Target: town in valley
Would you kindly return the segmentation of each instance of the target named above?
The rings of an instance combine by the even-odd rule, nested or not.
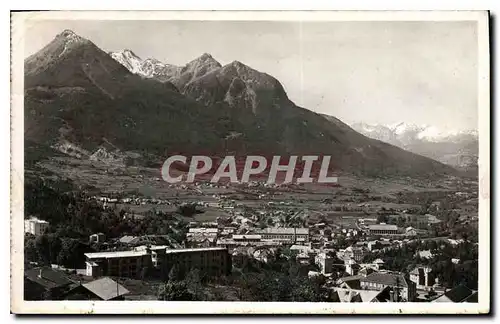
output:
[[[237,60],[223,65],[206,53],[180,67],[153,59],[144,60],[130,50],[111,52],[75,31],[61,28],[48,44],[25,59],[24,140],[24,300],[159,301],[257,301],[345,303],[373,302],[478,303],[478,204],[477,134],[466,134],[467,145],[420,141],[412,147],[363,135],[335,117],[310,111],[293,103],[280,81]],[[336,183],[267,182],[268,169],[246,182],[212,181],[210,174],[197,176],[192,182],[166,183],[160,171],[165,158],[176,154],[207,155],[220,160],[229,155],[243,157],[263,153],[279,156],[320,154],[331,156]],[[185,166],[177,165],[173,173],[186,174]],[[438,157],[440,148],[448,150]],[[429,150],[436,156],[424,156]]]

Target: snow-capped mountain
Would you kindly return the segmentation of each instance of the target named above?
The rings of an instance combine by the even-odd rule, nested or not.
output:
[[[124,66],[131,72],[146,78],[155,78],[161,81],[167,81],[178,76],[183,67],[163,63],[153,58],[149,58],[144,60],[130,50],[126,49],[121,51],[109,53],[112,58]]]
[[[478,134],[477,130],[443,130],[431,125],[418,125],[402,122],[389,125],[382,125],[378,124],[374,125],[359,122],[351,125],[351,127],[366,136],[392,144],[418,154],[426,156],[447,164],[462,168],[469,168],[472,166],[477,166],[478,148]]]
[[[427,125],[417,125],[403,122],[389,125],[369,124],[359,122],[350,125],[356,130],[367,136],[389,142],[392,144],[405,145],[410,144],[415,141],[442,142],[444,141],[459,142],[470,140],[477,140],[478,136],[477,130],[441,130],[435,126]]]

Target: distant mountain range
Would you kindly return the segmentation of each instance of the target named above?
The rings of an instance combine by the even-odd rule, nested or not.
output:
[[[355,123],[351,125],[353,129],[371,138],[377,139],[397,146],[418,154],[425,156],[461,169],[466,169],[477,168],[478,150],[478,134],[477,130],[448,131],[444,131],[434,126],[409,124],[403,122],[391,125],[372,125],[364,123]]]
[[[174,153],[191,154],[207,154],[212,156],[257,154],[264,155],[331,155],[334,167],[339,171],[369,175],[398,175],[425,176],[455,174],[456,170],[446,165],[383,142],[365,137],[334,117],[321,115],[297,106],[289,99],[280,82],[273,77],[237,61],[222,65],[209,54],[204,54],[181,67],[162,63],[153,59],[142,60],[130,50],[108,54],[89,41],[66,29],[38,52],[25,60],[25,132],[26,150],[37,149],[37,159],[49,154],[54,150],[82,158],[96,159],[108,157],[115,162],[123,157],[137,159],[160,165],[166,156]]]

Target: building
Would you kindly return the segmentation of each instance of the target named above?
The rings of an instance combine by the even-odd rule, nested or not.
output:
[[[388,235],[397,235],[399,234],[398,227],[395,225],[391,225],[380,223],[382,224],[369,225],[368,227],[368,231],[369,235],[379,235],[383,236]]]
[[[433,302],[456,303],[468,302],[472,302],[477,303],[478,301],[478,294],[464,285],[460,285],[446,292],[442,295],[432,301]]]
[[[430,267],[421,266],[414,268],[410,273],[410,280],[416,284],[417,289],[428,290],[435,284],[435,280],[434,276]]]
[[[39,219],[35,217],[32,217],[32,218],[24,220],[24,231],[25,233],[29,233],[33,235],[38,236],[43,234],[47,231],[49,226],[49,222],[42,220]]]
[[[392,243],[388,241],[380,241],[374,240],[376,241],[371,241],[367,243],[367,246],[369,251],[380,250],[386,248],[388,248],[392,246]]]
[[[46,267],[42,267],[40,268],[36,268],[25,270],[24,275],[24,300],[60,300],[66,291],[70,289],[71,286],[74,282],[69,279],[63,272]]]
[[[164,256],[166,252],[167,248],[171,247],[167,245],[153,245],[151,246],[147,245],[143,245],[134,248],[134,251],[145,251],[151,255],[151,264],[153,269],[160,270],[162,267],[162,263],[164,260]]]
[[[134,250],[130,251],[118,251],[108,252],[86,253],[84,254],[86,258],[86,275],[93,277],[108,276],[140,278],[144,273],[152,268],[152,259],[149,250]]]
[[[405,236],[413,237],[418,235],[417,230],[412,227],[407,227],[405,230]]]
[[[344,260],[345,270],[345,272],[352,276],[353,276],[358,273],[358,272],[361,268],[361,266],[353,259],[352,258]]]
[[[266,246],[278,246],[282,243],[271,240],[262,240],[262,236],[257,234],[246,234],[244,235],[234,235],[229,238],[219,238],[216,244],[218,247],[222,247],[226,248],[231,249],[243,246],[253,246],[257,247]]]
[[[386,287],[389,286],[392,290],[397,292],[394,300],[395,302],[402,301],[406,301],[410,302],[416,300],[416,284],[412,281],[405,277],[402,273],[396,272],[382,271],[384,272],[375,272],[368,275],[359,279],[361,289],[372,290],[381,290]]]
[[[102,233],[96,233],[98,234],[93,234],[89,236],[89,242],[92,243],[103,243],[105,240],[105,235]]]
[[[190,228],[186,235],[187,243],[189,247],[208,247],[216,245],[217,239],[219,232],[219,228],[206,228]]]
[[[320,253],[315,256],[315,260],[316,266],[317,264],[320,269],[321,274],[328,274],[332,272],[333,268],[333,260],[334,260],[331,256],[324,252]]]
[[[210,276],[223,275],[230,273],[232,267],[230,257],[227,249],[218,247],[204,248],[174,249],[167,249],[166,246],[142,246],[130,251],[121,251],[90,253],[86,253],[86,275],[94,277],[105,276],[111,276],[137,278],[142,278],[143,276],[155,274],[165,278],[175,264],[182,271],[186,272],[195,268],[206,273]]]
[[[230,254],[226,248],[218,247],[211,247],[209,248],[177,249],[173,250],[166,250],[165,254],[164,263],[162,270],[164,274],[168,275],[173,266],[177,265],[180,271],[187,272],[192,269],[197,269],[209,276],[220,276],[229,274],[232,268],[232,264]]]
[[[343,257],[344,260],[354,259],[357,262],[361,262],[367,253],[367,252],[366,248],[362,247],[350,246],[344,250]]]
[[[270,240],[283,242],[290,243],[304,243],[309,242],[309,228],[286,228],[270,227],[272,228],[267,228],[257,231],[256,234],[260,234],[263,240]]]

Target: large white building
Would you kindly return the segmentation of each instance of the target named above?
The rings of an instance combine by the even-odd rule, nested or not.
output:
[[[396,225],[392,225],[386,224],[380,223],[382,224],[369,225],[368,230],[369,228],[369,235],[379,235],[383,236],[388,235],[398,235],[399,233],[398,228]]]
[[[49,222],[33,217],[32,218],[24,220],[24,232],[27,233],[37,236],[44,234],[47,230],[49,226]]]

